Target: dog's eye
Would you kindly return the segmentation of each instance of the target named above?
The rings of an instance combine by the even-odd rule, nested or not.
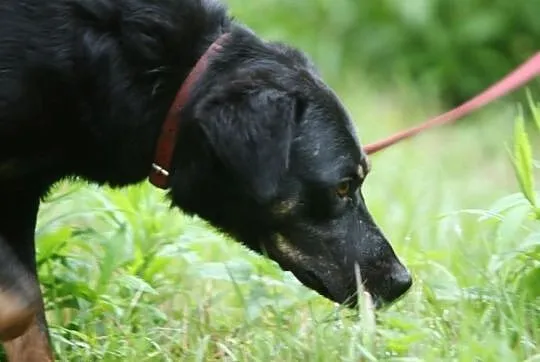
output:
[[[352,188],[352,181],[350,180],[344,180],[337,185],[336,190],[337,195],[341,198],[345,198],[350,196],[350,192]]]

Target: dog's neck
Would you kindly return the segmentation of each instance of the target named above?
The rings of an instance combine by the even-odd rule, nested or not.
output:
[[[148,177],[155,159],[156,146],[168,111],[180,87],[198,60],[220,35],[231,30],[233,26],[222,4],[209,5],[213,1],[186,0],[175,2],[164,1],[162,10],[159,6],[143,11],[150,1],[141,1],[141,14],[145,14],[144,23],[134,23],[130,17],[118,19],[119,23],[110,24],[100,19],[90,30],[103,37],[93,37],[97,39],[106,38],[108,42],[87,42],[82,38],[75,38],[75,75],[73,82],[73,99],[66,104],[74,104],[71,117],[78,119],[74,127],[81,138],[75,140],[71,137],[62,137],[64,161],[50,177],[56,180],[69,175],[76,175],[93,182],[118,187],[140,182]],[[77,14],[83,19],[93,16],[92,9],[79,9]],[[110,0],[112,14],[127,5]],[[72,32],[85,35],[88,29],[77,24]],[[62,134],[64,129],[50,130],[53,135]],[[117,28],[132,30],[118,33]],[[62,117],[68,117],[64,106]],[[94,7],[93,3],[85,3],[90,8]]]
[[[157,143],[155,157],[149,177],[149,181],[155,186],[162,189],[168,188],[172,157],[174,152],[177,137],[178,127],[181,121],[180,117],[182,109],[188,101],[191,89],[205,71],[208,65],[209,58],[222,48],[222,43],[229,35],[229,33],[225,33],[215,40],[199,59],[180,87],[166,117],[159,137]]]

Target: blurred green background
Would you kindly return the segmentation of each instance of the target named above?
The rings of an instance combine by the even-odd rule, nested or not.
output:
[[[410,81],[422,92],[439,95],[446,104],[454,105],[470,97],[500,78],[539,49],[540,41],[540,1],[530,0],[317,0],[310,1],[290,0],[261,0],[255,1],[229,0],[235,15],[261,33],[270,38],[283,39],[300,46],[312,56],[331,82],[339,82],[351,72],[356,73],[357,82],[364,82],[364,77],[369,76],[370,80],[392,84],[396,82]]]

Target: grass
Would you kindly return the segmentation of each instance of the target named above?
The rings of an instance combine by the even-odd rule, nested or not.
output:
[[[114,191],[80,183],[60,183],[41,208],[37,230],[39,266],[55,350],[60,361],[417,361],[540,361],[540,266],[540,223],[530,218],[532,207],[520,193],[510,156],[517,106],[501,104],[488,108],[455,127],[438,130],[372,157],[373,170],[364,187],[368,207],[414,275],[415,283],[410,293],[395,305],[375,315],[361,308],[355,313],[344,311],[299,284],[290,274],[282,272],[274,263],[255,255],[210,228],[202,221],[169,209],[163,193],[145,184]],[[437,104],[415,96],[406,89],[390,92],[354,85],[344,85],[338,89],[358,124],[361,139],[366,143],[437,112]],[[530,132],[530,141],[538,140],[538,133]]]

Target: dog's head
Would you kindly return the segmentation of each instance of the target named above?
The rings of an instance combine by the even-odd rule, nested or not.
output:
[[[411,276],[396,256],[391,246],[368,212],[360,187],[369,173],[369,164],[356,136],[352,122],[336,96],[323,82],[307,59],[297,51],[276,43],[264,43],[249,35],[244,35],[244,39],[237,37],[212,63],[206,76],[200,82],[183,114],[175,158],[172,193],[173,201],[187,211],[199,215],[257,252],[268,255],[284,269],[289,270],[305,285],[336,302],[354,305],[356,300],[358,269],[364,287],[372,296],[377,305],[393,302],[411,287]]]

